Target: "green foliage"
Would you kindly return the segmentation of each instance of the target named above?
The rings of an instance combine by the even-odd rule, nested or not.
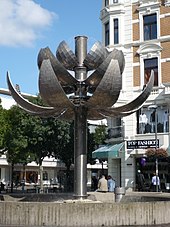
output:
[[[5,116],[6,110],[3,109],[1,105],[0,106],[0,126],[1,124],[0,131],[0,154],[2,154],[4,150],[3,147],[4,149],[3,143],[4,139],[4,135],[7,129],[6,121],[5,120]]]
[[[43,118],[32,116],[17,106],[13,106],[10,110],[3,110],[0,106],[0,122],[3,127],[1,127],[0,132],[1,137],[0,140],[0,147],[3,147],[6,152],[8,162],[15,164],[20,163],[26,164],[32,161],[36,161],[37,164],[41,165],[43,160],[46,156],[52,156],[59,159],[64,162],[69,171],[70,167],[74,162],[74,122],[68,122],[60,120],[53,118]],[[88,163],[92,161],[92,151],[100,144],[104,143],[106,136],[106,127],[103,125],[96,127],[95,133],[90,134],[88,129],[87,146],[87,157]],[[29,101],[39,105],[44,105],[40,96],[36,98],[31,98]]]
[[[70,138],[69,131],[69,123],[53,118],[42,118],[33,116],[29,116],[29,122],[27,125],[27,131],[29,139],[29,149],[32,151],[35,156],[35,161],[39,164],[41,164],[45,156],[56,156],[54,157],[59,158],[63,157],[63,151]],[[32,98],[29,100],[35,104],[41,105],[44,105],[40,96],[36,97],[38,98]]]
[[[8,162],[15,164],[18,163],[27,163],[28,153],[27,149],[28,141],[27,143],[28,138],[25,132],[25,119],[26,117],[24,111],[22,110],[17,106],[13,106],[10,110],[6,110],[5,113],[4,120],[5,118],[5,129],[3,141],[3,145],[4,149],[7,153],[6,152]]]
[[[55,157],[59,158],[60,160],[64,162],[68,170],[70,169],[71,164],[75,163],[74,162],[74,122],[69,123],[63,122],[64,123],[66,127],[64,131],[63,130],[63,134],[65,138],[64,143],[59,145],[58,150],[58,151],[59,152],[55,153]]]
[[[94,136],[94,140],[97,147],[100,145],[105,143],[106,137],[106,126],[104,125],[98,125],[95,130]]]

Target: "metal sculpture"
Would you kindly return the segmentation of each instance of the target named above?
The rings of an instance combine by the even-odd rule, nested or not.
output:
[[[87,197],[87,184],[86,180],[87,174],[87,119],[96,120],[102,119],[108,117],[123,117],[131,114],[141,107],[141,106],[149,96],[153,86],[154,78],[153,71],[147,85],[141,94],[136,99],[129,103],[120,107],[116,107],[113,105],[117,102],[122,86],[122,75],[125,64],[123,52],[115,49],[110,53],[100,42],[96,42],[87,54],[87,37],[83,36],[77,36],[75,39],[75,54],[64,41],[59,44],[55,57],[48,47],[40,50],[38,57],[38,66],[40,71],[39,78],[39,89],[41,97],[48,105],[48,107],[44,107],[33,104],[21,96],[16,90],[12,84],[8,72],[7,77],[8,86],[12,96],[21,107],[31,114],[43,117],[61,117],[62,119],[69,120],[74,119],[75,125],[74,142],[75,146],[74,157],[74,194],[76,198],[82,199]],[[73,77],[70,71],[75,72]],[[91,70],[91,75],[88,75]]]

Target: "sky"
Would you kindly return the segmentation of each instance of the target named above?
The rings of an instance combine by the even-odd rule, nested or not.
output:
[[[102,25],[99,18],[102,5],[102,0],[84,0],[86,1],[78,0],[0,0],[0,88],[8,89],[6,79],[7,70],[10,74],[10,77],[13,84],[19,84],[21,92],[35,95],[39,93],[38,84],[39,71],[37,64],[37,57],[41,48],[49,47],[55,56],[55,54],[58,46],[64,39],[74,52],[74,38],[78,35],[84,35],[88,37],[88,48],[91,48],[96,41],[102,41]]]

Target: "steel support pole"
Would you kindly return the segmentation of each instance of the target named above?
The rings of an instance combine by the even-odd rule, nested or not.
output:
[[[79,36],[75,37],[75,54],[78,60],[78,65],[75,69],[75,77],[79,82],[77,91],[75,91],[75,96],[78,101],[78,103],[74,110],[75,114],[74,129],[74,197],[77,199],[83,199],[87,198],[87,109],[83,104],[84,99],[86,99],[87,95],[86,89],[85,89],[83,81],[87,78],[87,72],[86,68],[83,63],[85,58],[87,54],[87,37],[85,36]]]
[[[157,108],[155,108],[155,142],[156,140],[155,149],[157,152],[157,125],[158,119],[157,112]],[[156,169],[156,192],[160,191],[159,190],[158,179],[158,170],[159,172],[158,167],[158,158],[156,157],[155,165]]]
[[[79,107],[75,109],[75,113],[74,132],[74,178],[74,197],[77,199],[83,199],[87,198],[87,110],[83,107]]]

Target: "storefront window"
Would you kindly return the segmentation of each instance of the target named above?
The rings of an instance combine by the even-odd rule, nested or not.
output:
[[[152,191],[151,183],[152,177],[155,172],[155,167],[156,169],[155,162],[155,158],[153,157],[151,158],[147,157],[139,157],[141,158],[136,158],[136,190],[138,190],[138,181],[139,181],[138,177],[139,177],[138,173],[139,173],[143,174],[144,178],[143,192],[144,191]],[[163,158],[163,157],[158,159],[158,165],[159,173],[158,173],[160,180],[160,187],[161,191],[167,191],[167,184],[169,184],[170,182],[170,157]],[[143,158],[145,159],[145,162],[143,162]]]
[[[27,171],[26,174],[26,182],[29,183],[37,183],[38,179],[38,172],[36,171]]]
[[[137,134],[155,133],[155,110],[150,110],[147,108],[143,108],[138,111],[137,112]],[[168,132],[169,130],[169,115],[167,107],[158,107],[157,110],[157,118],[158,116],[157,123],[157,132],[159,133]]]

